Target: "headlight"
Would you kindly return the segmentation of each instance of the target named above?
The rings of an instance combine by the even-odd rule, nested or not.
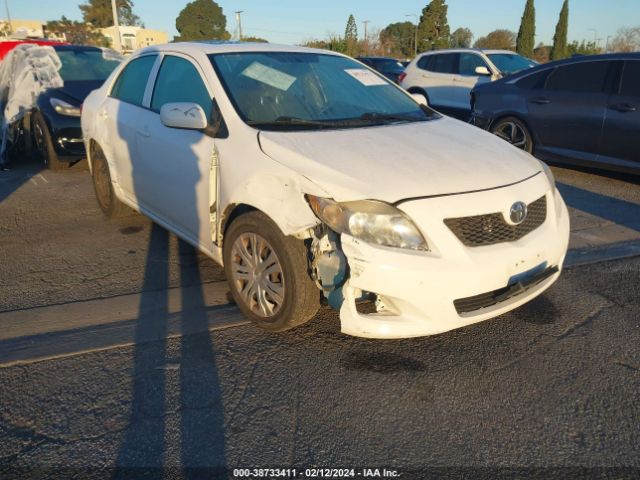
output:
[[[400,210],[386,203],[375,201],[362,201],[339,203],[329,199],[307,195],[308,201],[316,216],[337,233],[345,233],[369,243],[412,250],[429,251],[428,244],[413,222]]]
[[[541,161],[540,162],[543,168],[543,170],[548,179],[549,183],[552,188],[552,190],[556,188],[556,182],[555,177],[552,171],[549,166],[545,163]]]
[[[81,111],[80,107],[74,106],[62,100],[54,98],[50,98],[50,103],[56,112],[62,115],[78,117],[82,116],[81,115]]]

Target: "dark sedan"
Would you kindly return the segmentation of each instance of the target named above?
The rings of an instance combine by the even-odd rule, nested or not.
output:
[[[396,83],[399,83],[399,76],[404,72],[405,68],[403,64],[395,58],[389,57],[359,57],[356,59],[377,71]]]
[[[100,86],[119,63],[118,54],[111,51],[89,46],[65,45],[57,45],[53,47],[61,61],[60,75],[65,83],[61,88],[47,90],[38,96],[35,108],[25,123],[30,126],[30,134],[27,130],[23,132],[25,143],[34,146],[37,154],[46,167],[55,170],[62,169],[85,157],[85,152],[80,124],[81,105],[90,92]]]
[[[634,173],[640,173],[640,53],[628,53],[578,57],[542,65],[500,80],[478,86],[472,91],[472,123],[492,132],[514,145],[548,161]]]

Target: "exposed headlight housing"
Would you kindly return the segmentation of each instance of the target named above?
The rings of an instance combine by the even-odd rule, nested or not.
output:
[[[382,202],[369,200],[339,203],[334,200],[307,195],[307,199],[316,216],[333,230],[340,234],[345,233],[365,242],[379,245],[421,251],[429,251],[428,245],[424,237],[410,218],[396,207]]]
[[[549,166],[545,163],[541,161],[540,162],[543,168],[543,170],[548,179],[550,185],[554,190],[556,187],[556,182],[555,177],[552,171]]]
[[[50,103],[56,112],[62,115],[68,116],[81,117],[81,111],[80,107],[74,106],[60,99],[55,98],[51,98]]]

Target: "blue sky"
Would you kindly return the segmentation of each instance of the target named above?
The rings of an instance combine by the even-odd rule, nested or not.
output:
[[[227,17],[227,29],[232,33],[235,27],[234,10],[245,10],[242,16],[244,34],[263,37],[272,42],[294,44],[313,38],[323,38],[330,33],[343,34],[348,14],[354,14],[358,23],[359,35],[363,35],[363,20],[370,20],[369,28],[382,28],[390,23],[416,19],[404,17],[408,14],[419,14],[429,0],[328,0],[312,2],[307,0],[218,0]],[[607,36],[614,35],[619,27],[640,25],[640,0],[570,0],[569,40],[594,39],[594,32],[589,30],[595,28],[601,45],[605,44]],[[449,21],[452,31],[459,27],[469,27],[477,38],[497,28],[505,28],[517,31],[524,6],[525,0],[448,0],[449,10]],[[49,20],[58,18],[63,15],[73,19],[81,19],[80,12],[77,6],[82,0],[9,0],[12,18]],[[171,38],[175,33],[175,18],[183,7],[187,4],[187,0],[134,0],[134,10],[148,27],[167,31]],[[536,42],[551,43],[562,0],[536,0],[537,28]],[[0,7],[0,17],[4,17],[4,11]]]

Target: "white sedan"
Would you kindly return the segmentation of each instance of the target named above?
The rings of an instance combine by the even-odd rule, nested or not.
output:
[[[324,298],[339,311],[343,333],[374,338],[400,338],[435,334],[498,316],[535,298],[554,283],[562,269],[569,238],[569,216],[550,169],[536,159],[484,131],[438,114],[363,64],[340,54],[304,48],[256,44],[179,43],[139,50],[83,103],[82,126],[98,203],[108,218],[122,214],[128,206],[146,215],[223,265],[235,301],[247,317],[265,330],[282,331],[311,320]]]

